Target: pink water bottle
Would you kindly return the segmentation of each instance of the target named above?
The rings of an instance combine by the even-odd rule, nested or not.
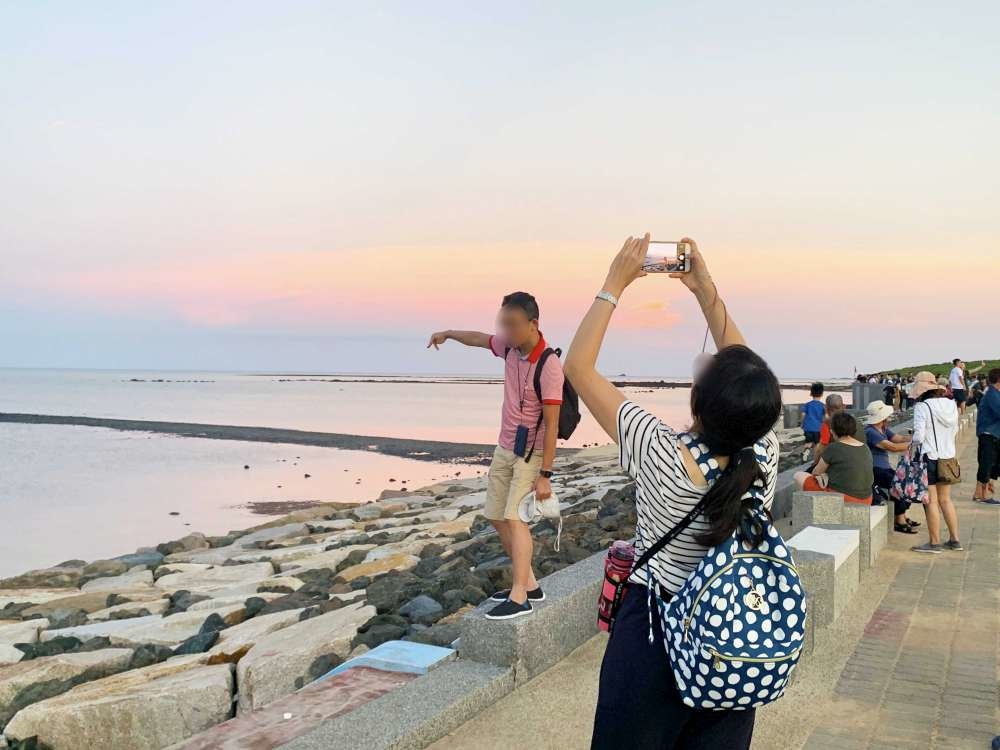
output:
[[[598,602],[598,626],[600,630],[607,631],[611,629],[625,584],[630,574],[635,557],[635,550],[633,545],[629,542],[619,540],[614,542],[609,549],[605,563],[604,579]]]

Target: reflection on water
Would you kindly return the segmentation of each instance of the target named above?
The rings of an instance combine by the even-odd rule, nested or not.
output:
[[[459,473],[463,477],[474,476],[485,467],[445,464],[390,457],[372,453],[305,446],[213,440],[73,426],[0,424],[0,512],[3,518],[3,543],[0,547],[0,577],[76,558],[87,560],[130,552],[139,546],[159,544],[197,530],[212,536],[267,521],[244,507],[249,502],[372,500],[385,488],[415,488]]]

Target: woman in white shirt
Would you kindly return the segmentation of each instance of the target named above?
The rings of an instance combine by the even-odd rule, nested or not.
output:
[[[929,542],[910,548],[914,551],[937,554],[945,550],[961,551],[957,514],[950,497],[950,484],[939,475],[939,460],[956,459],[956,439],[959,414],[955,401],[946,397],[944,388],[931,372],[923,371],[916,375],[912,393],[917,402],[914,407],[912,443],[919,444],[928,468],[929,501],[924,507],[927,520]],[[950,540],[942,545],[940,537],[940,518],[943,514],[950,536]]]
[[[743,494],[755,483],[762,487],[765,508],[773,501],[778,465],[778,443],[772,427],[782,411],[779,382],[764,360],[749,349],[722,301],[694,242],[688,239],[691,272],[671,275],[681,281],[697,298],[719,351],[716,355],[698,359],[691,395],[692,431],[709,448],[711,465],[724,470],[710,485],[681,436],[657,417],[631,401],[595,369],[598,353],[618,298],[632,281],[646,274],[641,270],[650,235],[641,239],[628,239],[610,268],[603,288],[581,323],[565,360],[564,373],[597,421],[619,445],[621,466],[636,480],[637,556],[665,535],[702,503],[693,521],[650,560],[649,569],[659,596],[669,601],[711,547],[729,536],[747,518]],[[660,613],[647,607],[645,568],[630,575],[602,665],[591,750],[698,748],[749,749],[754,721],[754,709],[696,709],[682,703],[664,645]]]

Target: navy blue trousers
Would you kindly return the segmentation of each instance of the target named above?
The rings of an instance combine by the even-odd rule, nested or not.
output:
[[[653,613],[654,642],[649,644],[646,588],[631,584],[626,591],[601,666],[598,700],[591,748],[597,750],[747,750],[750,746],[756,710],[725,710],[697,709],[686,706],[680,698],[662,639],[659,617]]]

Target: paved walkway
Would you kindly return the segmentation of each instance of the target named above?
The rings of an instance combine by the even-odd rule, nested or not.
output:
[[[991,738],[1000,733],[998,705],[998,636],[1000,629],[1000,508],[971,503],[973,482],[967,481],[952,490],[959,513],[959,528],[966,552],[913,556],[903,560],[888,590],[868,622],[835,687],[827,714],[809,734],[804,750],[900,749],[989,748]],[[974,481],[974,443],[970,440],[961,452],[962,473]],[[893,547],[905,549],[904,535],[894,534]]]
[[[974,437],[961,447],[960,458],[967,481],[953,488],[965,552],[923,556],[908,550],[927,536],[893,534],[876,567],[866,575],[858,594],[805,660],[785,698],[758,711],[753,750],[954,750],[987,750],[993,736],[1000,733],[997,680],[1000,673],[1000,508],[971,503],[976,462]],[[436,750],[487,750],[520,746],[564,750],[589,747],[599,668],[607,638],[599,634],[561,662],[432,746]],[[923,522],[920,508],[910,515]]]

